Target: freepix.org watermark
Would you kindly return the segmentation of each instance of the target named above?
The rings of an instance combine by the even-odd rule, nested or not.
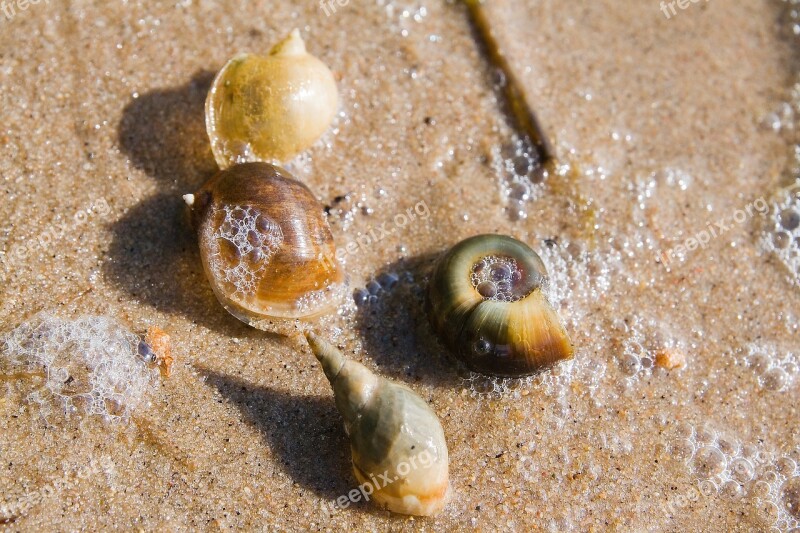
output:
[[[714,239],[718,238],[726,233],[735,225],[743,224],[757,213],[765,217],[769,212],[769,206],[764,198],[760,197],[743,208],[735,210],[731,218],[723,217],[714,223],[708,223],[706,228],[685,239],[682,243],[666,251],[658,251],[657,258],[667,269],[675,259],[683,260],[688,253],[699,248],[703,249]]]
[[[92,458],[89,465],[65,472],[63,476],[48,483],[32,491],[27,492],[17,501],[12,503],[0,504],[0,525],[12,523],[18,518],[24,516],[33,508],[48,498],[58,495],[77,486],[80,481],[103,474],[110,475],[116,467],[110,457],[106,456],[98,460]]]
[[[320,7],[326,16],[336,13],[337,7],[344,7],[349,4],[350,0],[320,0]]]
[[[43,2],[49,5],[50,0],[2,0],[0,3],[0,9],[6,20],[11,21],[20,12],[26,11],[31,5],[35,5]]]
[[[397,229],[401,229],[418,219],[425,220],[430,217],[430,211],[424,200],[419,202],[413,207],[408,208],[405,212],[398,213],[390,220],[384,222],[378,227],[372,227],[365,233],[359,236],[353,241],[348,242],[345,246],[338,248],[336,252],[336,259],[340,261],[347,255],[354,255],[360,250],[368,247],[376,243],[393,234]],[[395,226],[389,226],[393,222]]]
[[[330,502],[329,505],[332,509],[346,509],[351,503],[356,503],[362,500],[369,501],[371,495],[389,485],[399,480],[414,470],[430,466],[435,460],[428,450],[424,451],[416,455],[410,457],[408,461],[404,461],[399,463],[394,473],[386,471],[376,476],[370,476],[370,481],[364,482],[356,488]]]
[[[96,216],[103,217],[111,213],[111,208],[107,200],[101,197],[95,200],[86,208],[79,210],[72,216],[72,220],[60,221],[53,221],[40,233],[15,244],[4,254],[0,255],[0,274],[9,272],[16,261],[25,260],[29,255],[37,250],[47,250],[51,245],[79,227],[87,223],[91,217]]]
[[[667,20],[678,13],[678,9],[682,11],[687,9],[690,5],[701,2],[707,2],[710,0],[673,0],[669,1],[662,1],[660,4],[660,9]]]

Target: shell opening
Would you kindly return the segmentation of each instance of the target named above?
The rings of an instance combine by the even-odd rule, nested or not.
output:
[[[519,264],[513,257],[494,255],[486,255],[473,265],[470,275],[470,281],[474,289],[486,300],[513,302],[523,299],[536,289],[541,288],[545,278],[537,272],[525,272],[524,266]]]

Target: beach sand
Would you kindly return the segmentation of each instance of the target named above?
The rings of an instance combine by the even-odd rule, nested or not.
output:
[[[38,385],[37,376],[0,375],[0,517],[9,531],[237,529],[305,531],[427,530],[526,531],[786,531],[798,526],[800,469],[798,292],[796,264],[769,249],[775,212],[795,171],[794,87],[797,63],[789,2],[716,0],[689,4],[667,17],[655,0],[497,1],[485,7],[498,41],[557,151],[560,170],[538,186],[512,171],[515,133],[495,85],[498,80],[477,45],[463,6],[449,2],[352,1],[324,9],[316,2],[214,2],[209,0],[100,2],[51,0],[0,17],[0,144],[2,273],[0,319],[6,331],[45,309],[60,316],[108,315],[139,333],[156,324],[170,333],[176,362],[170,379],[156,380],[126,424],[51,414],[46,423],[28,396]],[[203,104],[212,77],[228,58],[241,51],[264,52],[296,26],[310,51],[333,69],[341,95],[341,114],[320,141],[286,166],[329,207],[332,232],[341,248],[380,227],[390,232],[344,256],[352,293],[387,271],[401,280],[359,307],[349,298],[325,326],[326,335],[351,357],[417,391],[440,416],[449,447],[452,501],[435,519],[394,515],[363,502],[335,510],[330,503],[355,488],[348,443],[326,379],[306,345],[242,325],[218,304],[206,279],[181,197],[217,171],[205,130]],[[466,236],[501,232],[525,241],[541,254],[551,274],[551,293],[575,345],[575,360],[524,381],[495,381],[468,373],[449,356],[430,331],[424,309],[426,278],[434,257]],[[653,363],[684,355],[686,366],[669,371]]]

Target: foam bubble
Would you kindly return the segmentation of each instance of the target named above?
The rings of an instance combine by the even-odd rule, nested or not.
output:
[[[224,205],[223,210],[212,213],[212,217],[221,221],[209,240],[211,254],[210,265],[216,277],[234,288],[234,295],[244,299],[256,290],[259,274],[279,248],[283,240],[282,230],[277,223],[250,206],[238,206]],[[226,257],[220,257],[224,252]]]
[[[138,406],[156,380],[157,371],[139,355],[141,339],[113,319],[103,316],[84,316],[74,320],[66,320],[43,312],[4,335],[0,359],[3,363],[30,371],[44,371],[44,384],[29,394],[29,400],[40,407],[46,420],[55,408],[68,418],[74,414],[98,415],[111,422],[127,419],[132,411]]]
[[[792,352],[782,352],[777,346],[751,344],[746,347],[743,362],[756,374],[759,385],[767,391],[776,392],[786,391],[796,378],[798,373],[798,357]]]

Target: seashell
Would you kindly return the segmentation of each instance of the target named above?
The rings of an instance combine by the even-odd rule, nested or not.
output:
[[[218,299],[229,312],[241,320],[257,327],[259,321],[269,319],[291,319],[317,316],[334,308],[343,289],[343,274],[335,256],[334,241],[322,207],[307,187],[295,179],[285,170],[267,163],[244,163],[215,174],[196,194],[183,197],[190,206],[193,225],[197,229],[201,256],[205,272]]]
[[[333,388],[337,408],[344,418],[346,431],[350,439],[353,469],[362,493],[389,510],[398,513],[425,516],[434,515],[442,509],[449,498],[448,452],[442,427],[436,415],[426,402],[409,388],[377,376],[361,364],[346,359],[341,352],[313,333],[306,333],[306,337]]]
[[[299,32],[296,28],[287,37],[272,48],[267,56],[240,54],[228,61],[215,78],[206,101],[206,126],[216,161],[222,170],[236,163],[251,161],[279,162],[288,160],[314,143],[329,127],[338,109],[338,92],[333,75],[326,65],[307,52]]]
[[[541,258],[527,245],[511,237],[499,235],[478,235],[458,243],[438,261],[429,285],[428,298],[428,315],[432,327],[445,345],[473,371],[501,377],[517,377],[529,375],[573,356],[573,348],[559,317],[541,291],[547,279],[547,273]]]

